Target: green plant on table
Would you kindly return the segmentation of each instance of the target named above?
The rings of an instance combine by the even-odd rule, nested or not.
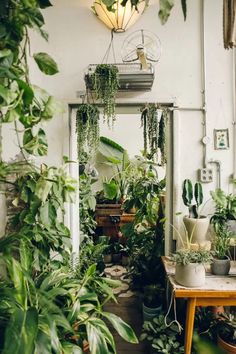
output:
[[[158,317],[155,317],[152,321],[144,322],[142,332],[140,339],[149,341],[152,347],[155,351],[155,353],[166,353],[170,353],[177,354],[184,353],[184,348],[181,343],[179,334],[179,330],[176,324],[174,323],[169,326],[166,325],[165,318],[162,314]]]
[[[178,249],[172,256],[172,258],[175,262],[179,264],[186,265],[190,263],[193,263],[206,264],[211,262],[212,258],[211,252],[208,250],[199,248],[198,250],[191,249],[185,248],[187,249],[181,248],[183,249]]]
[[[216,233],[221,227],[223,223],[224,224],[229,220],[236,220],[236,196],[233,194],[228,194],[228,195],[221,189],[216,189],[215,191],[211,191],[211,195],[213,200],[215,204],[216,209],[214,214],[211,218],[211,222],[213,225]]]
[[[230,245],[231,237],[231,233],[228,228],[226,224],[222,224],[220,227],[218,224],[217,230],[215,233],[215,235],[213,241],[213,249],[212,253],[216,259],[224,259],[229,256]]]
[[[200,217],[199,212],[199,208],[202,203],[203,203],[203,195],[202,186],[200,182],[196,182],[194,186],[194,197],[193,194],[193,186],[191,180],[187,179],[185,179],[183,183],[182,196],[182,197],[184,204],[188,207],[189,211],[189,217],[192,218],[196,218],[196,219]],[[192,204],[193,197],[195,200],[195,204]]]

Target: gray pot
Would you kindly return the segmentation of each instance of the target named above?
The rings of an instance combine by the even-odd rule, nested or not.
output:
[[[211,265],[211,270],[214,275],[227,275],[229,273],[230,267],[230,261],[227,257],[227,259],[213,259],[213,261]]]
[[[175,279],[177,283],[186,287],[199,287],[205,284],[205,269],[203,264],[195,263],[190,263],[186,265],[176,263],[175,274]]]
[[[156,317],[160,314],[162,310],[162,306],[161,305],[157,307],[154,308],[148,307],[143,303],[143,320],[146,321],[150,321],[155,317]]]

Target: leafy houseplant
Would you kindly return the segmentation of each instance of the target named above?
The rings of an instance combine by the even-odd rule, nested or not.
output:
[[[82,155],[85,150],[89,156],[94,156],[97,150],[99,142],[99,111],[95,104],[81,104],[78,109],[76,115],[76,124],[77,140],[78,158],[80,162]]]
[[[160,314],[163,305],[164,299],[164,288],[159,284],[149,284],[144,287],[142,296],[143,304],[143,317],[144,321],[150,321],[152,318],[157,317],[158,314]]]
[[[215,236],[213,240],[213,255],[214,257],[211,266],[212,273],[218,275],[225,275],[229,274],[230,266],[229,252],[230,248],[231,232],[229,231],[227,226],[226,224],[222,224],[221,226],[216,228]]]
[[[150,321],[144,322],[142,332],[140,339],[149,341],[153,349],[152,354],[166,353],[170,353],[177,354],[184,353],[184,348],[181,344],[178,326],[174,323],[167,327],[164,316],[162,314],[157,317],[154,318]]]
[[[95,71],[91,76],[86,78],[87,82],[89,80],[91,84],[92,89],[95,90],[96,98],[101,100],[104,106],[103,111],[104,118],[107,122],[109,127],[114,124],[115,118],[115,100],[119,85],[119,81],[118,70],[117,66],[108,64],[97,64]],[[86,83],[89,85],[89,82]]]
[[[236,320],[235,313],[222,313],[220,317],[217,324],[218,330],[218,346],[223,349],[227,353],[235,353],[236,351]]]
[[[190,179],[185,179],[183,183],[182,195],[183,203],[187,206],[189,210],[189,216],[184,216],[183,221],[185,226],[187,230],[189,239],[194,243],[201,243],[205,241],[206,236],[209,224],[209,220],[207,217],[200,215],[199,210],[200,205],[203,203],[203,195],[202,186],[200,182],[196,182],[194,186],[194,196],[193,193],[193,185]],[[192,203],[193,199],[195,199],[195,204]]]
[[[211,191],[211,195],[213,200],[215,204],[216,209],[214,214],[211,218],[211,222],[213,225],[216,232],[221,226],[223,224],[229,223],[229,221],[234,221],[235,224],[236,216],[236,196],[232,194],[227,195],[224,191],[220,189],[216,189],[216,191]],[[232,231],[234,231],[235,232],[236,231],[232,229]]]

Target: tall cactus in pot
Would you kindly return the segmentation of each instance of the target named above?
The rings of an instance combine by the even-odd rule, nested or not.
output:
[[[202,185],[200,182],[196,182],[194,186],[194,197],[193,194],[193,186],[191,180],[187,179],[185,179],[183,183],[182,199],[183,199],[184,204],[188,207],[189,211],[189,217],[194,218],[199,218],[199,206],[202,204],[203,200],[203,194]],[[193,196],[194,198],[196,203],[192,205]]]

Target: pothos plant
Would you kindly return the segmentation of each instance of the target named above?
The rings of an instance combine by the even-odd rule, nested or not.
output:
[[[102,101],[103,105],[103,112],[104,118],[107,122],[109,127],[114,124],[115,118],[115,100],[119,85],[118,69],[117,66],[108,64],[100,64],[97,65],[94,73],[91,77],[93,90],[95,90],[96,98]]]
[[[47,141],[46,134],[41,125],[41,122],[51,119],[58,110],[60,105],[53,97],[44,90],[31,84],[29,79],[28,56],[32,56],[41,71],[48,75],[54,75],[59,71],[56,63],[48,54],[40,52],[31,55],[30,50],[30,41],[28,33],[29,28],[37,30],[47,41],[48,35],[43,29],[44,19],[40,10],[51,5],[49,0],[22,0],[24,1],[2,0],[0,7],[0,123],[14,123],[17,134],[19,130],[18,126],[19,122],[23,125],[23,139],[22,143],[18,140],[22,153],[26,152],[38,156],[46,155],[48,146]]]
[[[76,118],[76,122],[77,142],[78,158],[80,162],[83,155],[85,151],[90,156],[94,156],[98,146],[99,142],[99,110],[96,105],[86,103],[80,105],[77,111]]]
[[[168,117],[168,113],[167,109],[163,109],[156,104],[148,104],[144,106],[146,107],[141,108],[141,126],[143,129],[144,153],[146,157],[153,160],[154,159],[159,160],[159,165],[164,165],[166,162],[166,126]],[[158,110],[161,111],[161,117],[159,122],[159,114]],[[160,158],[157,157],[160,152]]]

